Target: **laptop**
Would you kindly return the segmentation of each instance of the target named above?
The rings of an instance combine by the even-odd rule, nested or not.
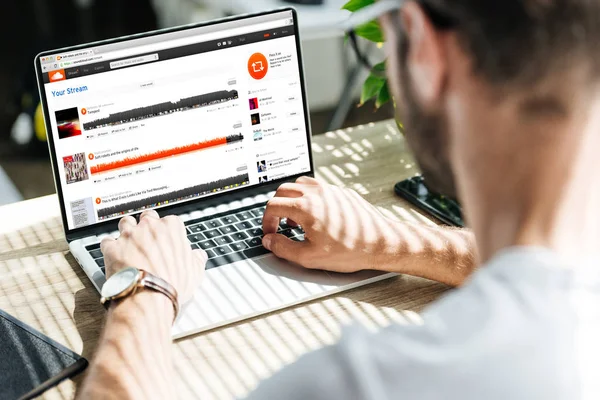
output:
[[[280,183],[315,174],[311,150],[311,136],[296,12],[291,7],[278,10],[231,18],[43,52],[36,57],[35,64],[55,180],[66,238],[71,252],[99,293],[105,281],[105,265],[99,242],[107,235],[118,237],[117,221],[125,215],[137,215],[148,209],[156,209],[161,216],[176,214],[184,220],[191,248],[208,252],[206,279],[189,304],[185,304],[172,330],[175,339],[394,276],[370,271],[344,275],[305,269],[275,257],[262,246],[262,217],[266,204]],[[304,232],[281,221],[279,232],[295,241],[304,241]]]

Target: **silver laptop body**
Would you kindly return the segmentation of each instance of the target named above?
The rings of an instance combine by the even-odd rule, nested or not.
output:
[[[98,291],[105,282],[104,261],[98,245],[107,234],[118,238],[117,222],[123,215],[137,215],[146,209],[155,208],[161,216],[175,214],[184,220],[192,248],[204,248],[209,255],[205,281],[191,302],[184,306],[172,330],[175,339],[387,278],[394,275],[371,272],[344,275],[305,269],[277,258],[261,247],[261,222],[265,204],[280,184],[314,172],[310,141],[311,137],[296,12],[287,8],[44,52],[36,56],[35,64],[57,192],[60,200],[63,223],[70,250]],[[302,230],[282,222],[279,231],[293,240],[305,240]]]

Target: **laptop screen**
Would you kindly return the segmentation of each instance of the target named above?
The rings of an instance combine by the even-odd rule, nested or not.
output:
[[[158,208],[278,180],[310,171],[311,165],[295,21],[292,11],[288,10],[197,27],[40,56],[40,63],[54,157],[57,185],[61,192],[69,230],[85,227],[151,208]]]

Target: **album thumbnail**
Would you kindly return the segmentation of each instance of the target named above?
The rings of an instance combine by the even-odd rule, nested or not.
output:
[[[64,169],[65,176],[67,184],[83,181],[89,179],[89,177],[85,153],[77,153],[68,157],[63,157]]]
[[[252,98],[250,99],[249,100],[249,104],[250,110],[255,110],[259,108],[258,105],[258,99],[256,98]]]
[[[260,176],[259,179],[259,183],[263,183],[268,182],[268,178],[265,174],[265,176]]]
[[[260,124],[260,114],[258,113],[256,113],[251,115],[251,119],[252,125],[256,125]]]
[[[78,109],[76,108],[77,107],[58,111],[55,112],[56,121],[59,135],[59,139],[63,139],[78,136],[82,134],[81,125],[80,125]]]
[[[267,168],[266,161],[264,160],[257,162],[257,172],[259,173],[266,172],[267,170]]]

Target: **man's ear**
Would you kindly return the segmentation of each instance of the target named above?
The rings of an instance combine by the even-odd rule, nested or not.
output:
[[[407,2],[401,11],[401,20],[407,36],[408,48],[406,67],[411,78],[413,89],[419,101],[424,107],[435,106],[440,98],[445,84],[447,69],[447,59],[445,55],[443,36],[435,28],[421,7],[415,2]]]

